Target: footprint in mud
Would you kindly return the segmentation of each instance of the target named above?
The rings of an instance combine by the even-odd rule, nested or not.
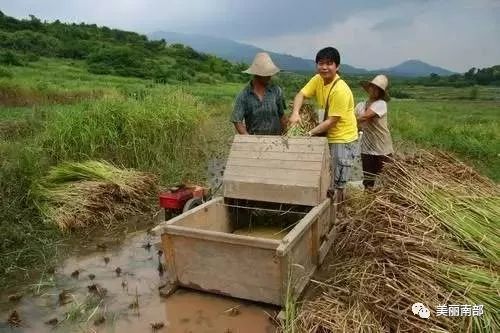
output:
[[[156,322],[154,323],[150,323],[151,326],[153,330],[154,331],[158,330],[164,327],[165,326],[163,322]]]
[[[119,267],[118,266],[115,270],[115,273],[118,275],[116,276],[120,276],[122,272],[122,269]]]
[[[16,302],[20,300],[23,296],[22,294],[13,294],[8,296],[8,300],[11,302]]]
[[[89,292],[99,297],[99,298],[103,298],[107,294],[107,290],[108,289],[104,288],[98,284],[93,284],[88,286],[87,287]]]
[[[124,290],[128,285],[128,282],[126,280],[122,280],[121,285]]]
[[[15,309],[10,315],[7,321],[8,325],[9,325],[12,327],[20,327],[22,323],[19,315],[17,311]]]
[[[78,279],[80,273],[79,270],[76,270],[72,272],[71,275],[72,278]]]
[[[104,323],[106,320],[104,316],[100,315],[97,319],[94,320],[94,325],[97,326],[98,326]]]
[[[103,243],[100,243],[96,245],[97,249],[104,250],[108,249],[107,248],[107,245]]]
[[[93,274],[89,274],[89,276],[88,276],[90,280],[94,280],[96,276]]]
[[[59,305],[64,305],[69,303],[72,302],[72,298],[70,293],[69,290],[63,289],[61,293],[58,295],[58,299]]]
[[[110,258],[108,257],[104,257],[104,261],[106,265],[110,262]]]
[[[57,318],[52,318],[45,322],[45,324],[53,326],[56,326],[59,322]]]

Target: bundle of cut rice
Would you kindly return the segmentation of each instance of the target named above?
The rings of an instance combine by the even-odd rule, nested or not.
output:
[[[393,162],[385,168],[381,177],[382,187],[375,193],[360,193],[350,201],[351,215],[336,222],[336,236],[330,260],[324,263],[323,278],[316,283],[321,287],[321,294],[303,305],[297,321],[299,328],[306,332],[494,332],[500,329],[498,306],[500,299],[499,267],[500,191],[497,185],[477,174],[470,168],[446,154],[421,151],[414,156]],[[423,318],[412,313],[412,304],[422,302],[430,311],[430,318]],[[462,316],[447,315],[446,306],[457,305]],[[446,314],[436,315],[439,307]],[[475,305],[476,315],[470,314]]]
[[[48,174],[35,186],[34,191],[36,204],[45,218],[59,226],[63,230],[83,227],[96,224],[108,225],[120,218],[146,211],[151,208],[151,200],[157,192],[157,180],[153,175],[132,170],[120,169],[106,162],[88,161],[81,163],[65,163],[52,168]]]
[[[289,125],[288,129],[285,135],[290,137],[299,136],[306,136],[307,132],[311,130],[318,125],[317,119],[317,115],[312,105],[304,103],[299,112],[300,117],[301,115],[301,122],[297,124]],[[293,103],[290,104],[290,109],[294,108],[293,107]]]

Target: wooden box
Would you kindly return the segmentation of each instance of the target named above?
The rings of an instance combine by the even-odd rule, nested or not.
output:
[[[230,151],[223,180],[224,190],[224,197],[239,198],[244,199],[315,206],[325,200],[330,183],[330,155],[329,148],[326,138],[320,137],[301,137],[289,138],[277,136],[262,136],[236,135]]]
[[[317,267],[321,264],[332,244],[334,212],[331,201],[326,195],[330,172],[330,163],[328,145],[325,138],[288,139],[287,143],[282,142],[280,137],[236,136],[228,161],[224,178],[224,197],[218,197],[157,226],[154,231],[161,235],[167,267],[167,277],[172,284],[223,295],[279,305],[284,305],[288,297],[295,299],[299,296]],[[291,227],[277,237],[235,234],[241,226],[240,216],[251,217],[262,211],[285,218]]]

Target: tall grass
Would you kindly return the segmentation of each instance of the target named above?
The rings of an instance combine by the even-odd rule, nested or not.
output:
[[[103,159],[122,166],[153,172],[162,176],[163,182],[171,182],[183,177],[196,178],[204,155],[203,140],[200,130],[203,121],[207,116],[197,99],[177,89],[169,89],[163,92],[146,96],[140,101],[133,98],[111,97],[92,103],[86,103],[74,106],[69,109],[58,110],[52,113],[47,120],[45,129],[40,137],[40,145],[44,147],[54,163],[70,160]]]
[[[15,276],[17,282],[32,276],[32,268],[37,267],[49,266],[56,253],[58,242],[62,239],[55,226],[46,224],[42,220],[33,204],[30,188],[33,180],[40,177],[46,165],[42,152],[37,148],[20,143],[10,143],[0,142],[0,254],[0,285],[7,288]]]
[[[500,181],[500,159],[498,155],[500,151],[500,119],[498,115],[499,102],[468,102],[450,101],[429,102],[417,101],[394,101],[389,103],[389,117],[391,129],[395,141],[409,141],[414,142],[421,147],[432,147],[455,153],[461,158],[475,166],[484,174],[496,181]]]
[[[106,160],[118,166],[151,172],[159,176],[163,185],[185,180],[200,181],[204,178],[205,160],[209,154],[206,145],[219,139],[207,137],[213,124],[208,116],[209,112],[198,99],[178,89],[166,87],[161,91],[154,91],[143,96],[139,99],[129,96],[124,96],[116,92],[94,101],[86,101],[71,105],[48,106],[33,110],[3,109],[16,116],[8,122],[25,120],[29,127],[29,134],[0,139],[0,230],[0,283],[3,287],[7,281],[13,282],[12,277],[28,278],[33,277],[32,270],[41,266],[48,266],[57,250],[57,245],[64,238],[55,226],[44,223],[34,204],[30,190],[36,182],[46,175],[50,167],[67,161]]]

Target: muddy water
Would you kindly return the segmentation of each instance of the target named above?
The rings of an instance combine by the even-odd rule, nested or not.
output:
[[[38,284],[27,290],[22,291],[23,297],[18,301],[12,302],[7,299],[9,295],[0,295],[0,332],[22,332],[31,333],[66,332],[170,332],[174,333],[201,332],[223,333],[227,332],[242,333],[275,332],[276,328],[267,315],[275,315],[277,309],[270,306],[181,289],[166,299],[159,295],[158,287],[164,283],[166,277],[159,274],[159,266],[158,245],[152,245],[149,249],[144,245],[158,243],[159,239],[151,238],[142,231],[128,236],[122,243],[89,253],[89,249],[84,249],[64,262],[53,275],[45,275]],[[17,328],[10,327],[6,322],[12,310],[17,310],[22,326]],[[56,318],[59,322],[55,327],[45,322]],[[93,292],[89,291],[88,286],[94,285]],[[158,330],[152,328],[152,324],[157,324]],[[97,322],[100,318],[105,318],[102,323]],[[15,290],[9,293],[20,292]],[[61,296],[63,290],[67,291]]]

